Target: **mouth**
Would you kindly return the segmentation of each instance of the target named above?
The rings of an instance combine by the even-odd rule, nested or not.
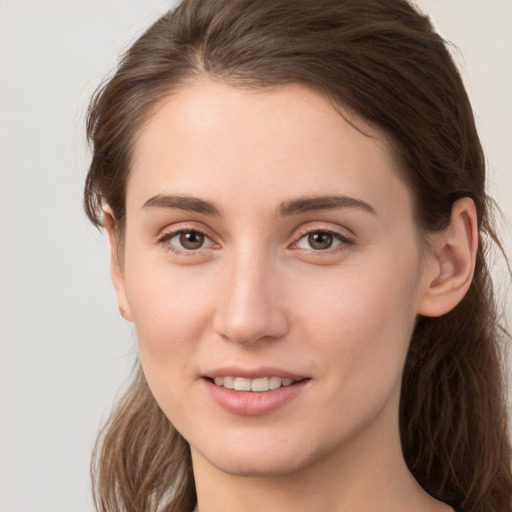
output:
[[[204,376],[202,380],[206,385],[205,387],[210,397],[227,412],[237,415],[248,416],[263,416],[280,409],[303,393],[312,379],[279,371],[282,376],[269,369],[265,371],[245,371],[245,375],[241,375],[234,369],[217,370],[213,375]]]
[[[219,376],[208,379],[216,386],[232,390],[239,391],[266,392],[284,387],[291,386],[299,381],[294,379],[276,376],[269,376],[254,378],[249,378],[238,376]]]

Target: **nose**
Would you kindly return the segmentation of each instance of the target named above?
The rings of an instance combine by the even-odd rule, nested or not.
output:
[[[280,284],[277,269],[267,258],[250,255],[241,255],[226,262],[222,274],[222,282],[213,325],[215,332],[227,341],[243,344],[253,344],[258,341],[282,338],[288,330],[288,322],[284,307],[284,291]]]

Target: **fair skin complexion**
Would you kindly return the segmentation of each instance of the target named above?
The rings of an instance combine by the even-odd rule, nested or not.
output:
[[[473,201],[464,198],[454,204],[449,228],[430,237],[427,250],[420,256],[411,195],[397,175],[396,163],[382,134],[359,119],[351,117],[367,136],[356,131],[321,95],[296,85],[255,92],[203,79],[181,89],[160,104],[137,138],[127,189],[126,230],[119,262],[113,216],[107,208],[104,221],[112,246],[112,274],[119,306],[126,319],[135,323],[142,366],[151,389],[162,410],[190,444],[200,512],[312,511],[427,512],[452,510],[425,493],[410,474],[403,460],[398,430],[398,410],[402,369],[417,315],[438,316],[452,309],[463,297],[471,281],[477,244],[476,217]],[[265,377],[293,378],[291,385],[268,391],[238,391],[225,388],[220,377],[238,377],[266,383]]]

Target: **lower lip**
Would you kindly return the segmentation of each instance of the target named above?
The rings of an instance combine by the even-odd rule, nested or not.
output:
[[[285,386],[272,390],[261,392],[238,391],[229,389],[215,385],[210,379],[203,379],[206,385],[209,393],[213,400],[227,411],[234,414],[248,416],[255,416],[268,414],[283,406],[295,398],[304,388],[308,381],[308,379],[301,380],[289,386]]]

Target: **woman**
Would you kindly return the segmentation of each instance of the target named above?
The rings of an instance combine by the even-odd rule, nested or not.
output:
[[[427,19],[402,0],[263,0],[188,0],[156,22],[128,51],[115,75],[93,98],[87,129],[94,151],[85,191],[85,208],[93,223],[105,226],[111,245],[112,277],[121,314],[135,324],[141,362],[132,384],[103,430],[93,469],[97,507],[102,511],[278,510],[511,511],[512,477],[498,345],[500,330],[485,258],[488,242],[499,243],[491,227],[483,157],[467,95],[447,50]]]

